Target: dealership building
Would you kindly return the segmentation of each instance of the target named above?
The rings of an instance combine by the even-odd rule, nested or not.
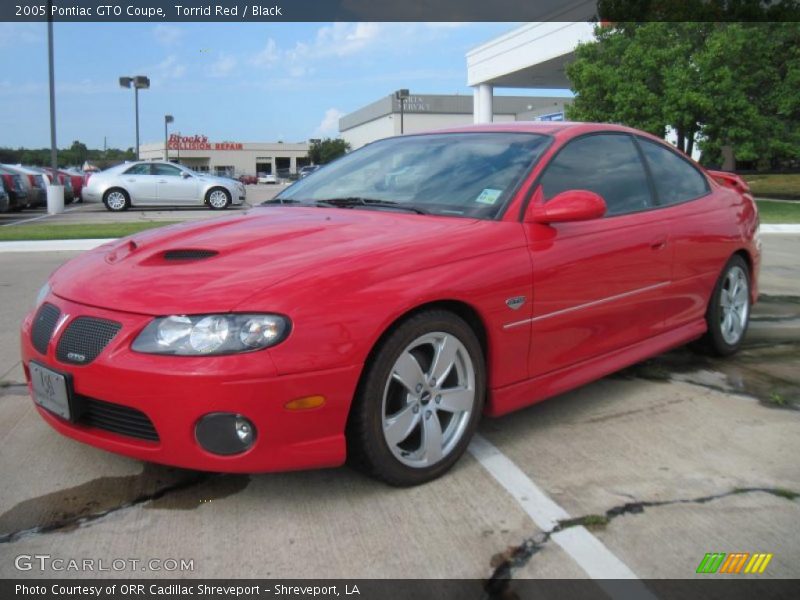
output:
[[[140,145],[140,159],[145,160],[161,160],[166,159],[181,163],[196,171],[228,176],[253,175],[260,173],[274,174],[284,177],[297,173],[300,167],[309,164],[308,153],[309,143],[253,142],[211,141],[205,136],[199,135],[185,136],[174,134],[170,136],[166,151],[164,142]]]
[[[474,102],[473,96],[461,95],[411,94],[401,101],[393,95],[388,95],[362,108],[342,117],[339,122],[340,136],[355,149],[375,140],[393,136],[473,124]],[[563,120],[565,106],[569,103],[570,98],[558,97],[499,96],[494,99],[492,120],[496,122],[524,120]]]

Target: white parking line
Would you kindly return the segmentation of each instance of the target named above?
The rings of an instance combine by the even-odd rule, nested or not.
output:
[[[498,483],[509,492],[542,531],[551,531],[563,520],[570,519],[570,514],[546,495],[518,466],[487,440],[479,435],[475,435],[469,447],[470,452]],[[583,526],[575,526],[553,533],[550,538],[557,544],[593,579],[639,579],[634,572]],[[643,584],[640,590],[636,590],[638,598],[646,597],[655,598]],[[612,587],[608,589],[599,584],[613,596],[617,595]],[[628,586],[625,590],[628,594],[633,590]]]

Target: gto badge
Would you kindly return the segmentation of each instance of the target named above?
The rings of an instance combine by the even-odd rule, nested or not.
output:
[[[508,307],[514,310],[517,310],[523,306],[526,301],[526,296],[516,296],[518,297],[513,297],[506,300],[506,303]]]
[[[85,355],[73,352],[68,352],[67,354],[67,358],[72,361],[75,362],[83,362],[87,359]]]

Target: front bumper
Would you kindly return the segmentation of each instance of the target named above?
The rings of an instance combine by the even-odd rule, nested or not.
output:
[[[149,316],[104,310],[67,301],[51,294],[45,301],[60,309],[61,314],[45,354],[38,352],[30,341],[34,311],[25,318],[21,332],[22,360],[30,389],[29,363],[33,360],[51,369],[71,375],[76,410],[72,421],[67,421],[36,405],[43,418],[57,431],[76,440],[110,451],[146,461],[205,471],[250,473],[337,466],[344,462],[346,453],[344,430],[351,401],[361,369],[358,365],[329,370],[281,376],[277,374],[268,351],[217,357],[181,357],[141,354],[130,350],[131,343],[150,320]],[[230,456],[215,455],[203,449],[195,439],[195,427],[200,417],[213,412],[229,412],[244,415],[255,424],[257,435],[254,445],[243,453]],[[93,362],[85,365],[67,364],[56,357],[57,343],[74,319],[80,315],[117,321],[123,327]],[[140,439],[81,422],[80,407],[87,398],[134,409],[146,415],[158,434],[158,441]],[[284,407],[288,401],[311,395],[322,395],[327,400],[323,406],[310,410],[290,411]]]

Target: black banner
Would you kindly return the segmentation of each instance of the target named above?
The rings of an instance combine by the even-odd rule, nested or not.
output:
[[[0,21],[44,21],[49,19],[66,22],[188,22],[197,21],[240,22],[393,21],[477,21],[511,22],[522,21],[710,21],[800,21],[800,0],[627,0],[579,0],[572,2],[556,0],[256,0],[3,0],[0,4]]]

